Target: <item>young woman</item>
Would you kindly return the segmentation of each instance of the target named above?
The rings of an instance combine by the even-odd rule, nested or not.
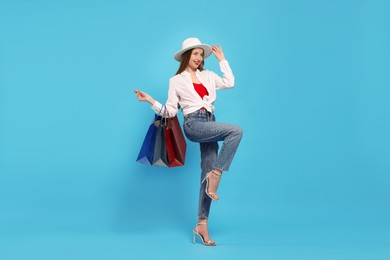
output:
[[[187,38],[182,45],[182,49],[175,54],[174,58],[181,63],[175,76],[170,79],[169,84],[168,98],[165,105],[166,109],[165,114],[169,117],[173,117],[177,114],[179,106],[181,108],[184,116],[184,132],[189,140],[200,143],[201,163],[201,185],[199,199],[198,218],[198,222],[193,232],[194,244],[195,242],[195,235],[199,236],[204,244],[212,246],[216,245],[215,241],[210,240],[207,223],[212,200],[218,200],[217,190],[223,170],[227,172],[240,142],[242,135],[242,129],[235,125],[215,122],[214,109],[213,105],[216,100],[216,90],[230,88],[234,87],[234,76],[228,63],[220,46],[210,46],[206,44],[202,44],[198,38]],[[162,104],[155,100],[148,94],[139,90],[134,90],[139,101],[147,101],[152,105],[152,109],[158,114],[163,115]],[[222,78],[213,72],[204,69],[204,59],[213,53],[219,62],[220,68],[223,74]],[[218,141],[224,141],[218,154]]]

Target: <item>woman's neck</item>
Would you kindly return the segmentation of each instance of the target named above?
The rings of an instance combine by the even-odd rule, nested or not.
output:
[[[189,67],[187,67],[186,70],[187,71],[191,74],[194,75],[196,71],[196,68],[195,70]]]

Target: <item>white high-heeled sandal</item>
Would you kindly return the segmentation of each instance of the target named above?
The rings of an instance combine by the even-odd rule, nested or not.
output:
[[[208,196],[213,200],[215,201],[219,199],[217,193],[212,193],[208,192],[209,180],[209,175],[212,173],[218,176],[221,176],[222,174],[223,173],[219,173],[214,170],[213,170],[209,172],[203,180],[202,183],[206,180],[206,186],[205,191]],[[215,197],[211,195],[216,195],[216,197]]]
[[[196,242],[196,235],[199,236],[203,244],[209,246],[216,246],[216,243],[215,242],[211,240],[205,241],[203,236],[199,233],[198,229],[198,225],[207,225],[207,223],[198,223],[194,230],[193,231],[193,244],[197,243]]]

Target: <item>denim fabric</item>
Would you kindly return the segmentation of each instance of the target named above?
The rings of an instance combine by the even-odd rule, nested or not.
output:
[[[198,214],[199,218],[207,218],[210,210],[211,200],[207,195],[205,191],[206,186],[206,182],[202,182],[208,172],[216,168],[222,171],[228,171],[230,165],[233,159],[242,136],[242,129],[238,126],[230,124],[220,123],[215,122],[215,115],[205,110],[199,110],[185,116],[184,125],[184,132],[189,140],[200,143],[201,161],[201,182]],[[218,155],[218,141],[223,141],[221,149]]]

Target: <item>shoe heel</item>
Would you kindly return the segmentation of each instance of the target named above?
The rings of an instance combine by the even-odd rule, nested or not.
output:
[[[207,173],[203,180],[200,182],[203,183],[208,180],[205,179],[207,179],[210,173]]]

